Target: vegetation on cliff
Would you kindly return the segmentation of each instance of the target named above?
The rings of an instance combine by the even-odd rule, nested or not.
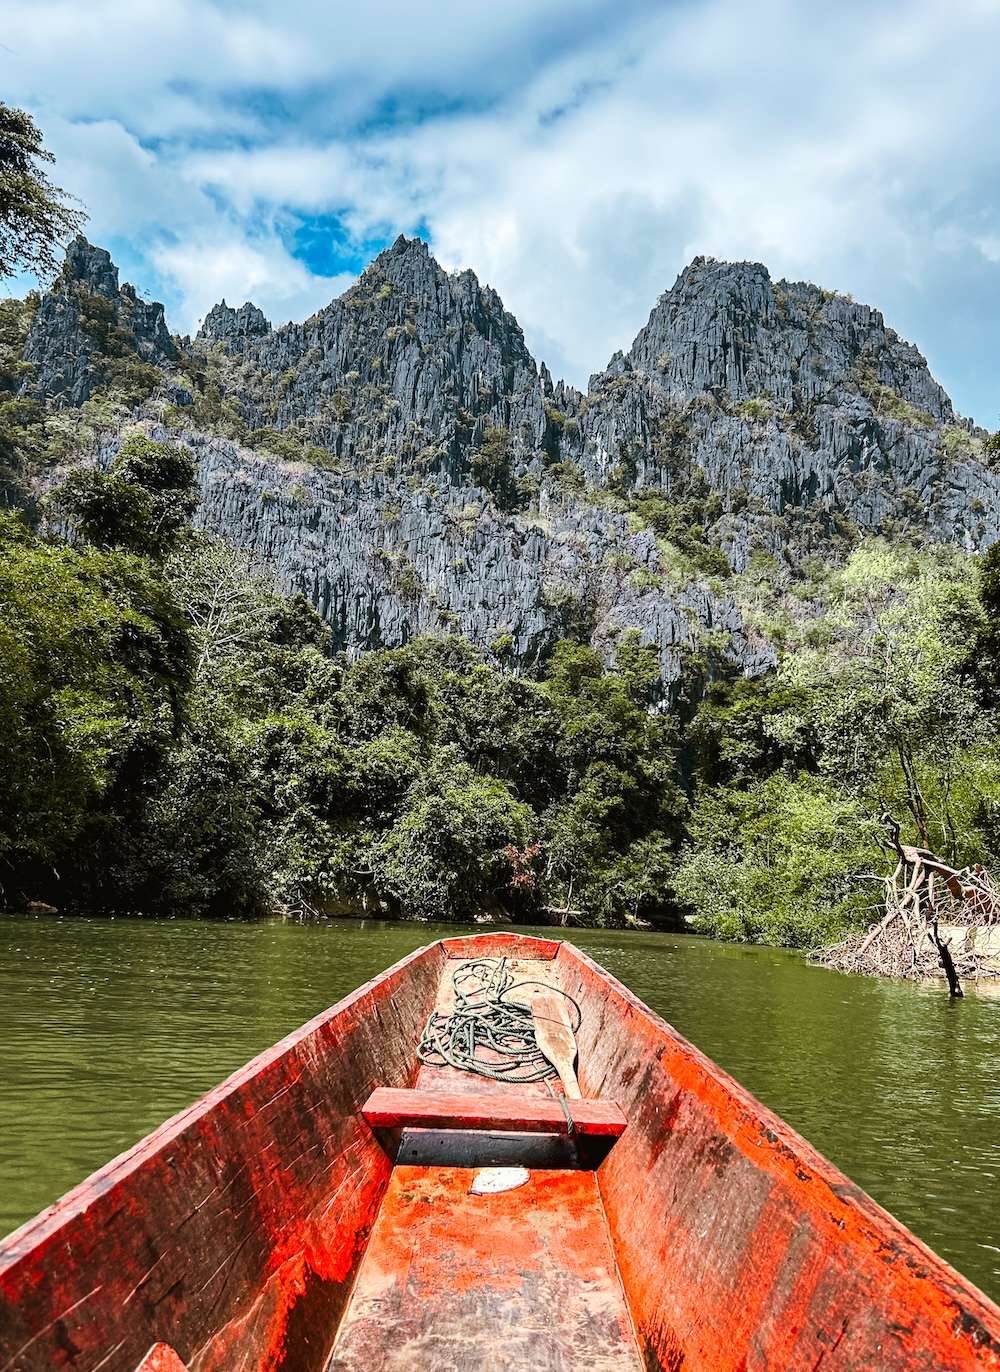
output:
[[[689,917],[696,928],[728,937],[794,944],[828,942],[870,921],[881,889],[866,878],[885,869],[883,810],[899,815],[909,836],[958,864],[1000,857],[996,708],[1000,667],[1000,559],[862,541],[844,564],[801,573],[758,565],[736,588],[746,604],[782,627],[784,646],[776,672],[750,681],[691,657],[673,712],[653,707],[659,659],[634,633],[623,634],[610,671],[593,648],[564,640],[534,679],[507,671],[504,643],[484,655],[459,637],[426,638],[350,661],[332,652],[329,630],[302,597],[287,599],[246,555],[189,530],[193,467],[182,446],[158,444],[133,432],[107,474],[77,472],[46,500],[47,537],[11,514],[0,525],[0,795],[0,875],[5,903],[41,900],[66,908],[225,915],[320,910],[418,917],[499,917],[609,923]]]
[[[74,530],[74,545],[41,536],[12,515],[0,527],[1,598],[9,608],[0,631],[0,792],[0,857],[5,901],[43,900],[60,906],[167,913],[246,914],[272,909],[382,911],[409,917],[495,915],[538,918],[551,905],[574,919],[613,921],[663,915],[668,864],[680,837],[685,803],[674,774],[676,735],[673,720],[646,707],[657,669],[655,652],[626,635],[611,673],[588,646],[562,643],[537,682],[511,674],[460,639],[420,640],[401,650],[369,653],[353,664],[331,653],[329,630],[302,598],[282,598],[242,554],[179,528],[186,488],[169,484],[186,469],[179,452],[136,435],[125,443],[111,474],[79,473],[51,497],[46,508]]]

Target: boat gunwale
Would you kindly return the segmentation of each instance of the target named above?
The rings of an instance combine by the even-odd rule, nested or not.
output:
[[[176,1139],[187,1129],[273,1064],[306,1042],[333,1019],[338,1018],[384,982],[408,971],[411,966],[429,957],[444,942],[439,939],[416,949],[251,1059],[189,1105],[184,1107],[135,1143],[83,1179],[37,1215],[0,1240],[0,1278],[42,1243],[50,1239],[62,1225],[82,1214],[96,1201],[143,1166],[146,1161]]]
[[[1000,1306],[863,1190],[790,1125],[757,1098],[583,950],[566,941],[567,961],[577,961],[628,1009],[646,1018],[667,1038],[698,1083],[675,1077],[663,1053],[657,1053],[664,1075],[672,1078],[680,1095],[689,1094],[716,1120],[720,1134],[736,1147],[751,1165],[768,1173],[775,1182],[804,1197],[803,1185],[818,1179],[827,1190],[807,1211],[824,1217],[831,1230],[837,1230],[848,1249],[867,1248],[873,1259],[886,1265],[887,1275],[902,1276],[900,1266],[905,1267],[910,1277],[922,1282],[925,1295],[933,1291],[956,1308],[953,1334],[964,1333],[974,1345],[991,1353],[1000,1368]],[[606,1196],[609,1179],[622,1160],[613,1149],[597,1174],[602,1196]],[[631,1117],[622,1142],[643,1132]],[[855,1218],[854,1233],[846,1235],[845,1216]],[[585,1061],[581,1061],[582,1076],[587,1077]]]
[[[925,1351],[951,1354],[944,1367],[1000,1367],[1000,1307],[854,1183],[831,1161],[583,950],[567,941],[487,931],[460,939],[441,938],[419,947],[263,1051],[0,1242],[0,1279],[39,1249],[58,1241],[61,1227],[88,1222],[89,1209],[168,1150],[178,1137],[283,1059],[292,1056],[290,1086],[310,1069],[310,1052],[337,1048],[340,1036],[327,1026],[373,998],[373,1020],[381,1028],[380,1009],[417,966],[422,977],[446,970],[448,962],[477,952],[473,940],[481,937],[483,958],[509,953],[530,959],[534,950],[562,970],[563,985],[604,1010],[591,1023],[592,1045],[581,1042],[581,1081],[590,1096],[615,1098],[631,1117],[623,1139],[597,1170],[597,1180],[632,1318],[651,1354],[673,1355],[638,1306],[649,1299],[641,1264],[651,1254],[655,1266],[664,1261],[655,1232],[633,1238],[615,1217],[635,1183],[661,1185],[672,1167],[687,1163],[722,1197],[727,1183],[711,1180],[711,1147],[705,1160],[698,1151],[719,1138],[773,1189],[760,1203],[794,1209],[816,1224],[816,1253],[838,1254],[828,1299],[847,1298],[863,1275],[882,1320],[895,1309],[911,1310]],[[782,1257],[754,1296],[762,1315],[781,1271]],[[682,1240],[691,1212],[682,1200],[675,1222]],[[667,1143],[675,1160],[665,1175],[657,1162]],[[670,1111],[678,1101],[684,1123],[675,1132]],[[890,1366],[917,1366],[897,1358]]]
[[[769,1139],[759,1126],[760,1139],[745,1139],[742,1128],[726,1131],[745,1155],[759,1165],[766,1157],[774,1161],[767,1171],[784,1179],[795,1176],[795,1163],[804,1162],[827,1185],[833,1204],[863,1211],[875,1227],[891,1227],[909,1246],[915,1244],[930,1264],[939,1267],[964,1289],[971,1289],[1000,1320],[1000,1307],[869,1195],[797,1131],[579,947],[567,940],[536,940],[529,935],[506,935],[512,942],[558,944],[554,960],[558,967],[563,952],[580,962],[630,1008],[650,1020],[713,1085],[718,1096],[712,1107],[735,1099],[747,1118],[775,1136]],[[448,948],[466,940],[443,938],[419,947],[248,1061],[210,1090],[88,1176],[31,1219],[0,1240],[0,1277],[64,1224],[134,1172],[151,1156],[234,1092],[389,979],[402,974],[440,948],[450,960],[459,955]],[[484,939],[498,936],[484,933]]]

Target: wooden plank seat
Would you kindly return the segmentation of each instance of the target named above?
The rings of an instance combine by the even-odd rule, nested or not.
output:
[[[560,1134],[570,1134],[567,1110],[572,1121],[574,1134],[616,1140],[625,1130],[628,1121],[615,1101],[604,1099],[572,1099],[510,1094],[454,1094],[411,1089],[377,1088],[368,1098],[362,1110],[363,1117],[372,1129],[418,1128],[422,1129]]]

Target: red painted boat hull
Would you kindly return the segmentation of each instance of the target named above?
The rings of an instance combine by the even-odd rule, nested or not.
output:
[[[248,1369],[394,1368],[559,1366],[694,1369],[1000,1369],[1000,1311],[783,1123],[582,953],[565,943],[495,934],[439,942],[414,954],[268,1051],[0,1244],[0,1372],[72,1368],[87,1372]],[[587,1107],[579,1118],[610,1119],[616,1102],[628,1125],[608,1127],[610,1149],[592,1172],[540,1168],[522,1190],[489,1199],[472,1217],[464,1169],[397,1166],[362,1114],[377,1088],[421,1089],[484,1091],[483,1082],[440,1086],[417,1061],[416,1045],[452,959],[502,955],[551,963],[551,977],[580,1004],[579,1079]],[[438,1363],[428,1309],[435,1283],[448,1297],[449,1329],[463,1310],[462,1343]],[[523,1348],[511,1332],[537,1317],[525,1293],[553,1302],[550,1357],[545,1318]],[[478,1102],[463,1111],[448,1094],[448,1125],[484,1122]],[[552,1110],[537,1101],[527,1114],[543,1121]]]

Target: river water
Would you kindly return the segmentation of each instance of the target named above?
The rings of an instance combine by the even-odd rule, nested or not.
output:
[[[457,927],[348,921],[295,924],[0,917],[0,1234],[7,1233],[269,1045],[413,949]],[[857,1183],[993,1298],[1000,1301],[1000,1001],[973,995],[953,1004],[939,988],[885,983],[808,967],[798,955],[768,948],[726,945],[688,935],[573,930],[571,938],[836,1163]]]

